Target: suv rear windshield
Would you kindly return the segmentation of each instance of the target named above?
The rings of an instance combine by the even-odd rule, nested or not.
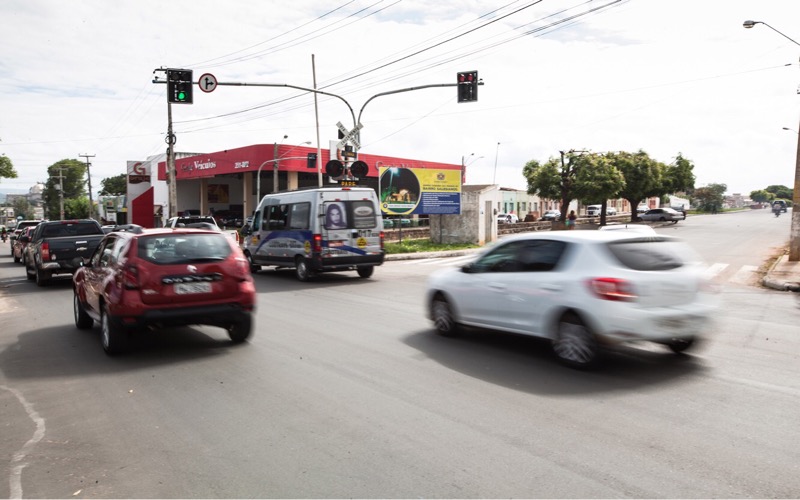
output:
[[[657,237],[648,237],[631,240],[627,240],[609,243],[608,247],[612,255],[622,264],[631,269],[642,271],[656,271],[676,269],[685,265],[692,261],[697,261],[694,252],[683,242]]]
[[[185,234],[142,236],[138,239],[137,252],[139,257],[149,262],[162,265],[169,265],[190,262],[224,260],[231,254],[232,250],[226,236],[219,234],[197,233],[199,234]]]

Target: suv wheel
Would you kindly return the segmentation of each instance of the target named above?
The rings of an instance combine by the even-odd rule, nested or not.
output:
[[[233,342],[238,343],[244,342],[250,335],[252,327],[252,318],[249,314],[242,317],[242,319],[228,326],[227,330],[230,338]]]
[[[367,278],[371,277],[374,271],[374,266],[358,266],[357,271],[358,275],[362,278]]]
[[[116,354],[124,351],[127,346],[127,331],[124,330],[115,318],[108,313],[107,308],[104,308],[101,317],[101,340],[104,351],[110,355]]]
[[[87,314],[80,300],[77,290],[74,290],[73,308],[75,324],[78,329],[90,329],[93,325],[93,321],[91,317]]]
[[[559,320],[556,336],[552,343],[552,348],[559,361],[573,368],[590,368],[598,362],[598,345],[593,335],[577,315],[573,314],[567,314]]]
[[[47,272],[39,269],[39,267],[34,264],[35,272],[35,280],[37,285],[41,287],[47,285],[51,275]]]
[[[249,252],[246,252],[245,255],[246,256],[251,274],[254,274],[261,270],[261,266],[259,265],[254,264],[252,256]]]

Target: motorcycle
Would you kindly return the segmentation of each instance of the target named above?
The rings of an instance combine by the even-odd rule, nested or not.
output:
[[[773,208],[773,212],[775,216],[775,217],[779,217],[781,212],[781,209],[779,208],[775,208],[774,210]]]

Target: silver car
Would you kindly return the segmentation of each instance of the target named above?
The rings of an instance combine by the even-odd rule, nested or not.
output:
[[[663,208],[658,208],[649,210],[643,214],[638,215],[643,221],[671,221],[675,223],[686,218],[684,214],[671,208],[665,207]]]
[[[432,275],[429,280],[426,297],[427,313],[439,335],[455,335],[464,325],[550,339],[556,358],[571,367],[589,367],[598,361],[602,346],[639,341],[647,341],[663,344],[676,353],[686,350],[707,331],[716,300],[703,274],[705,268],[688,245],[672,237],[624,231],[561,231],[544,233],[529,233],[504,239],[484,251],[472,262],[462,267],[445,269]]]

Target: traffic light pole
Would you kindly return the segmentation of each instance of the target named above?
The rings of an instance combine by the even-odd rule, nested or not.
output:
[[[168,145],[167,152],[167,171],[168,193],[168,218],[177,216],[177,195],[176,176],[175,157],[174,146],[176,139],[173,133],[172,120],[172,112],[171,103],[168,103],[168,131],[166,141]]]

